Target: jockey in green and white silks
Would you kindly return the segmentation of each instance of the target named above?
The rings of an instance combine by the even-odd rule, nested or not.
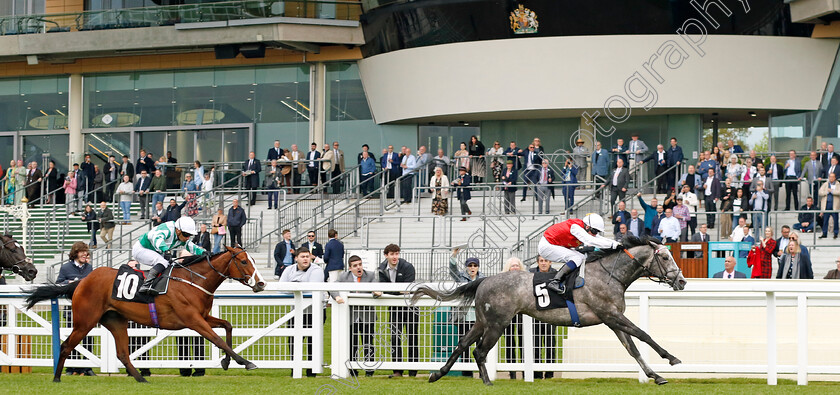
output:
[[[142,293],[152,293],[151,285],[154,279],[167,268],[170,263],[162,254],[184,246],[191,254],[200,255],[206,253],[206,250],[192,243],[191,239],[197,233],[195,221],[186,215],[175,221],[166,222],[154,228],[142,236],[132,247],[132,254],[134,259],[141,264],[152,266],[144,283],[138,291]]]

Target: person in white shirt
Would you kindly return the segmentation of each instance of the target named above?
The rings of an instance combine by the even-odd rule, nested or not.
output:
[[[665,217],[660,221],[658,231],[664,242],[668,243],[677,242],[679,241],[681,234],[681,230],[679,221],[673,214],[672,210],[669,208],[665,210]]]
[[[741,216],[738,220],[738,226],[736,226],[730,236],[730,240],[734,242],[741,242],[746,236],[750,235],[750,231],[746,224],[746,218]]]
[[[750,202],[753,208],[753,210],[758,212],[753,214],[753,226],[759,228],[764,228],[765,224],[764,220],[765,216],[763,212],[767,210],[769,195],[764,190],[764,183],[759,179],[757,180],[755,191],[751,195]]]

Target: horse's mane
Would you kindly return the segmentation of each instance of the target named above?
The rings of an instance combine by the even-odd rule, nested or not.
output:
[[[179,259],[181,260],[180,265],[185,267],[193,265],[197,263],[205,261],[207,258],[202,255],[191,255]],[[222,254],[226,253],[228,251],[224,250],[212,255],[208,258],[211,260]]]
[[[629,234],[623,238],[621,242],[621,248],[613,249],[602,249],[588,254],[586,262],[590,262],[604,258],[629,248],[646,245],[652,242],[656,244],[660,244],[659,241],[649,236],[642,237],[642,239]]]

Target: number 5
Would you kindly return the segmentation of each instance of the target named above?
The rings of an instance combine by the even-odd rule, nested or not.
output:
[[[549,306],[550,302],[548,292],[546,288],[546,284],[544,282],[543,284],[539,284],[535,286],[535,293],[537,297],[537,301],[538,307],[545,307]]]

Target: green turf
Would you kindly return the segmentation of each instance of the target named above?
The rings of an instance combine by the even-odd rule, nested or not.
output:
[[[323,393],[362,394],[403,394],[438,393],[461,394],[485,393],[490,394],[539,393],[646,394],[650,393],[707,394],[820,394],[833,393],[840,389],[840,383],[814,382],[805,387],[796,386],[794,381],[781,380],[778,386],[767,386],[765,380],[753,379],[693,380],[673,380],[665,386],[657,386],[652,383],[642,384],[633,379],[598,379],[576,380],[563,379],[539,380],[528,384],[520,380],[497,380],[493,387],[486,387],[479,380],[459,377],[445,377],[436,383],[426,383],[426,377],[390,379],[383,375],[370,378],[361,377],[356,385],[350,379],[342,383],[326,377],[291,379],[289,370],[259,370],[248,372],[240,370],[225,371],[213,369],[204,377],[187,378],[175,376],[175,370],[161,370],[150,378],[148,384],[141,384],[124,375],[88,377],[62,377],[62,383],[51,383],[51,374],[43,373],[4,375],[0,376],[0,392],[12,394],[116,394],[120,393],[151,394],[252,394],[268,391],[297,394]]]

